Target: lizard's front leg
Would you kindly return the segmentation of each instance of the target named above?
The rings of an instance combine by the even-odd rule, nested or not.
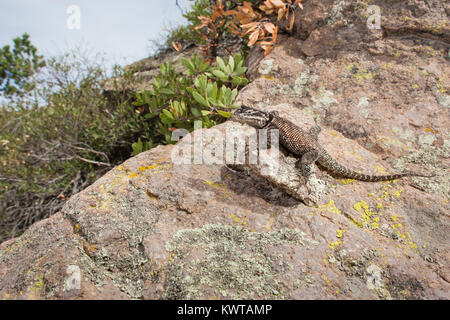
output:
[[[315,140],[317,141],[318,140],[318,136],[322,129],[319,125],[315,125],[317,126],[312,127],[309,131],[310,136]]]
[[[303,154],[300,159],[296,162],[296,167],[300,169],[303,176],[307,179],[311,174],[311,166],[315,163],[319,156],[319,151],[314,149]]]

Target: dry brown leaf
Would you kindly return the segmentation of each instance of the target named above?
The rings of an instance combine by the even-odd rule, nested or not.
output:
[[[272,35],[273,40],[272,40],[274,44],[276,43],[278,28],[277,26],[276,26]]]
[[[303,10],[303,5],[301,4],[302,0],[295,0],[294,5],[293,3],[294,6],[297,5]]]
[[[238,11],[234,10],[228,10],[226,11],[222,14],[226,16],[230,15],[234,15],[238,14]]]
[[[260,46],[265,45],[273,45],[273,42],[271,41],[258,41],[257,44],[262,45]]]
[[[268,32],[272,34],[274,32],[275,26],[273,23],[267,22],[268,23],[264,23],[264,27]]]
[[[292,12],[288,28],[287,29],[288,31],[292,30],[294,24],[295,18],[295,14],[293,13]]]
[[[286,3],[285,3],[281,0],[270,0],[270,1],[273,5],[275,7],[280,8],[284,8],[286,7]]]
[[[264,51],[264,56],[266,56],[270,53],[273,48],[273,45],[262,45],[261,47]]]
[[[251,33],[249,37],[249,41],[248,46],[252,46],[259,38],[260,32],[259,28],[258,30],[256,30],[252,33]]]
[[[179,43],[172,42],[172,44],[175,50],[179,52],[181,50],[182,46],[182,45],[183,44]]]
[[[278,11],[278,15],[277,19],[278,21],[282,19],[286,14],[286,12],[287,14],[289,10],[286,6],[286,8],[280,8]]]
[[[241,25],[241,28],[246,29],[256,27],[258,26],[259,22],[253,22],[249,23]]]

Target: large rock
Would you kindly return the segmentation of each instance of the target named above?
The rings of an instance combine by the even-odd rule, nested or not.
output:
[[[375,1],[390,18],[381,24],[387,32],[367,31],[351,1],[305,1],[305,10],[298,13],[312,22],[298,26],[293,37],[281,37],[278,46],[265,58],[253,49],[248,59],[253,82],[242,90],[238,98],[243,103],[266,110],[277,110],[283,116],[306,128],[314,125],[314,118],[324,126],[318,140],[339,162],[355,169],[374,174],[407,170],[437,174],[432,178],[410,178],[391,182],[367,183],[334,177],[317,168],[311,185],[316,206],[306,205],[302,179],[293,170],[292,158],[281,157],[279,176],[264,174],[259,166],[251,165],[249,170],[232,170],[222,163],[179,164],[176,150],[193,146],[201,133],[200,149],[218,156],[228,132],[243,136],[254,129],[231,122],[190,134],[175,146],[161,146],[140,154],[115,168],[88,188],[70,199],[61,212],[34,225],[21,236],[0,244],[0,298],[91,299],[255,298],[270,299],[449,299],[450,218],[449,213],[449,100],[448,24],[436,32],[427,32],[423,41],[402,27],[403,14],[411,13],[417,25],[424,25],[429,16],[448,23],[447,9],[441,1]],[[325,38],[315,36],[314,32],[332,37],[355,30],[362,35],[351,46],[331,47],[320,42]],[[285,181],[287,173],[293,173],[292,181]],[[378,39],[374,42],[367,41],[371,35]],[[337,27],[335,34],[326,30]],[[389,12],[388,5],[397,9]]]

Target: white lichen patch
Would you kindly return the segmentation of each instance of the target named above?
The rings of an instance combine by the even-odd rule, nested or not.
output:
[[[345,1],[339,0],[341,1],[335,1],[332,8],[331,12],[328,18],[327,25],[331,25],[337,21],[343,18],[343,9],[345,5]]]
[[[277,231],[261,232],[251,232],[243,228],[217,224],[206,224],[202,228],[192,229],[186,229],[178,231],[170,242],[166,243],[166,250],[173,253],[173,259],[168,263],[166,280],[168,285],[164,298],[191,299],[197,297],[203,287],[213,288],[216,294],[234,299],[251,299],[270,296],[274,299],[283,299],[284,286],[278,279],[280,273],[290,271],[293,267],[286,263],[280,263],[282,256],[267,252],[270,247],[277,246],[304,246],[306,250],[318,243],[308,238],[302,231],[295,229],[282,229]],[[197,248],[201,248],[202,252],[201,258],[194,257],[192,253],[198,251]],[[189,272],[189,279],[186,278],[185,274]]]
[[[378,290],[382,288],[383,288],[382,274],[381,269],[377,266],[373,264],[372,264],[367,267],[366,272],[367,277],[366,284],[367,288],[370,290]]]
[[[294,91],[296,94],[297,95],[301,97],[306,96],[308,89],[307,85],[310,79],[310,72],[309,70],[305,70],[295,81],[294,86]]]
[[[327,109],[333,104],[338,104],[338,102],[334,97],[334,93],[321,87],[316,95],[312,96],[313,105],[312,108],[317,109],[315,108],[320,108]]]
[[[436,136],[434,135],[428,134],[424,134],[419,136],[418,141],[419,146],[421,146],[421,147],[425,145],[432,145],[436,139]]]
[[[450,108],[450,95],[440,95],[442,96],[438,96],[436,99],[440,106],[441,105],[443,107]]]
[[[423,174],[436,174],[436,176],[431,178],[419,177],[411,177],[411,180],[421,189],[433,194],[440,196],[447,200],[450,199],[450,181],[448,178],[448,168],[443,165],[440,159],[450,157],[450,140],[445,140],[442,146],[438,148],[433,146],[428,143],[423,143],[420,145],[420,149],[405,156],[399,158],[392,161],[393,168],[400,172],[408,170],[409,164],[412,163],[418,164],[425,168]]]
[[[273,65],[274,60],[272,59],[268,59],[262,61],[258,70],[258,72],[262,75],[267,75],[271,72]]]

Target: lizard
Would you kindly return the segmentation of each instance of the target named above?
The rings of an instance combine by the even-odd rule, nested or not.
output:
[[[287,119],[280,117],[277,111],[266,112],[243,105],[235,110],[230,120],[249,125],[257,129],[266,129],[270,130],[275,129],[279,130],[279,141],[281,145],[294,155],[298,159],[295,165],[306,179],[311,175],[311,166],[315,163],[317,163],[332,173],[336,174],[343,177],[367,182],[388,181],[410,176],[429,177],[433,177],[434,175],[428,176],[412,172],[384,175],[373,175],[358,173],[337,162],[318,142],[318,136],[322,129],[319,125],[314,126],[307,132]]]

